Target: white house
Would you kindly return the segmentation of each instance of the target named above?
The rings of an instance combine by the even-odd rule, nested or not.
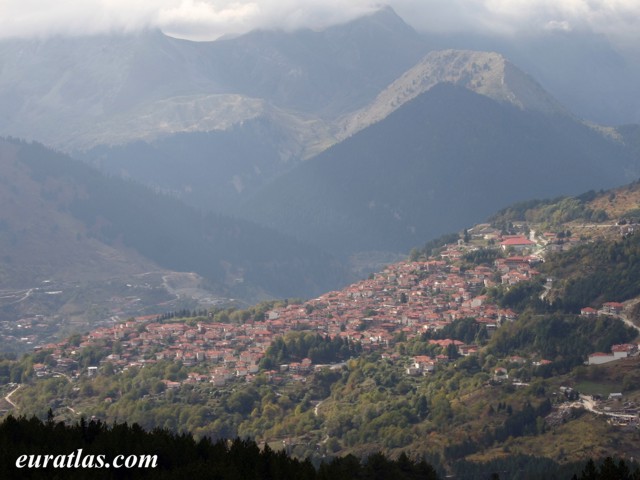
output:
[[[588,365],[598,365],[608,363],[613,361],[618,360],[619,357],[617,357],[613,354],[604,353],[600,352],[592,353],[588,358]]]

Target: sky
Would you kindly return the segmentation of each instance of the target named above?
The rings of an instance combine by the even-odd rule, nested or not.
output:
[[[226,34],[239,34],[258,28],[274,28],[290,30],[304,27],[318,29],[349,20],[375,10],[384,4],[389,5],[410,24],[419,31],[438,33],[478,32],[503,36],[541,33],[552,30],[567,31],[587,31],[606,35],[612,42],[637,44],[640,39],[640,0],[390,0],[383,2],[368,0],[54,0],[0,0],[0,37],[46,37],[52,35],[85,35],[99,33],[126,33],[157,27],[170,35],[197,40],[212,40]]]

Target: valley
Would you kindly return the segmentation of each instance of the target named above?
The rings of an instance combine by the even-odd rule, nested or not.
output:
[[[611,287],[611,298],[594,291],[587,298],[574,289],[577,282],[596,281],[610,269],[601,263],[597,272],[588,267],[604,244],[626,256],[610,268],[632,268],[638,241],[635,222],[610,221],[617,209],[612,194],[626,202],[639,191],[636,183],[616,190],[510,207],[493,216],[490,223],[476,225],[447,240],[413,251],[409,260],[390,265],[365,280],[307,301],[265,303],[243,310],[216,307],[194,313],[132,317],[59,342],[42,345],[29,361],[18,361],[6,378],[24,386],[10,396],[18,411],[40,414],[52,406],[57,418],[73,422],[79,412],[109,421],[123,415],[149,429],[158,426],[214,437],[247,436],[296,456],[317,458],[352,453],[365,456],[382,447],[387,452],[408,451],[428,458],[447,471],[502,458],[506,447],[512,456],[539,456],[561,465],[568,461],[615,454],[636,455],[632,440],[637,434],[637,406],[640,402],[637,299],[640,291]],[[576,206],[572,219],[556,223],[553,218],[569,204]],[[583,267],[565,263],[575,253],[583,257]],[[577,296],[585,300],[576,311],[570,299]],[[602,222],[585,221],[597,214]]]
[[[152,447],[160,453],[164,479],[178,471],[195,479],[218,471],[220,478],[375,478],[640,479],[640,122],[638,42],[627,30],[598,27],[614,17],[571,13],[562,2],[522,26],[526,9],[499,14],[495,2],[479,2],[477,12],[460,15],[465,3],[447,4],[457,22],[477,20],[458,31],[447,22],[424,29],[425,16],[401,18],[391,6],[353,5],[331,17],[334,5],[308,6],[275,20],[273,6],[232,4],[219,11],[200,1],[207,15],[171,24],[171,8],[137,25],[52,33],[0,35],[0,439],[6,459],[45,443],[85,450]],[[218,37],[213,33],[234,20],[233,14],[249,23]],[[170,37],[195,20],[203,22],[194,36]],[[15,477],[15,467],[0,460],[0,476]],[[59,472],[44,468],[31,478],[55,478]],[[327,18],[316,24],[305,19],[307,9]],[[636,17],[607,4],[631,25]],[[589,2],[588,10],[603,12],[599,2]],[[437,7],[427,17],[447,19]],[[226,21],[202,27],[222,14]],[[489,11],[509,24],[493,23]]]
[[[206,282],[195,274],[184,274],[158,271],[133,276],[86,283],[45,280],[36,288],[2,291],[0,297],[0,311],[2,315],[0,322],[0,341],[4,346],[3,353],[23,354],[76,332],[82,332],[92,328],[111,325],[125,318],[148,315],[154,317],[162,312],[188,309],[209,308],[220,305],[231,305],[236,303],[235,299],[215,296],[211,291],[201,288]]]

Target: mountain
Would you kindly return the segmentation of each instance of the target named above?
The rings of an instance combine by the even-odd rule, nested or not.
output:
[[[506,46],[505,54],[517,64],[524,68],[577,115],[590,121],[604,124],[617,125],[625,123],[640,123],[640,105],[635,94],[637,82],[640,74],[640,65],[636,40],[633,41],[634,47],[625,49],[618,48],[609,41],[606,35],[590,34],[583,32],[552,32],[551,34],[529,41],[521,40]],[[558,75],[560,69],[562,74]]]
[[[168,37],[157,30],[135,34],[0,41],[0,134],[40,141],[73,154],[111,174],[122,175],[171,194],[196,207],[224,213],[236,212],[236,206],[300,163],[375,122],[441,81],[451,82],[502,102],[513,103],[522,108],[558,113],[567,112],[550,94],[581,116],[613,104],[626,112],[635,107],[632,94],[622,99],[636,79],[634,63],[600,37],[572,35],[553,34],[507,43],[496,38],[427,35],[418,33],[387,6],[367,16],[318,31],[303,29],[291,32],[262,30],[209,42],[195,42]],[[529,43],[544,46],[545,57],[528,47]],[[546,89],[516,67],[516,63],[534,76]],[[495,53],[480,53],[479,49],[501,52],[515,63]],[[608,94],[593,95],[596,84]],[[606,116],[588,115],[595,121]]]
[[[86,152],[76,153],[75,157],[93,165],[108,173],[134,179],[159,190],[168,192],[194,207],[221,212],[229,212],[249,195],[258,190],[278,175],[295,165],[314,141],[308,134],[303,137],[310,142],[303,146],[297,136],[272,119],[260,116],[222,130],[178,133],[149,141],[140,140],[122,145],[99,145]]]
[[[0,42],[0,101],[4,107],[0,123],[0,134],[33,139],[68,150],[85,149],[98,144],[119,144],[139,139],[150,139],[177,132],[223,129],[259,115],[267,115],[270,108],[299,113],[304,121],[306,116],[330,117],[364,105],[384,87],[426,53],[425,41],[390,9],[383,9],[366,17],[321,31],[301,30],[293,33],[258,31],[213,42],[194,42],[167,37],[157,30],[122,36],[59,37],[42,40],[7,40]]]
[[[626,125],[620,126],[615,129],[615,135],[621,139],[625,145],[626,145],[640,157],[640,125],[636,124]]]
[[[343,254],[367,250],[402,251],[428,237],[466,225],[503,204],[522,198],[604,187],[625,181],[636,165],[621,144],[628,136],[608,129],[609,139],[575,121],[540,85],[498,54],[466,51],[432,51],[441,39],[419,35],[388,7],[373,14],[319,31],[258,31],[213,42],[194,42],[171,38],[156,30],[121,36],[108,35],[77,38],[56,37],[44,40],[7,40],[0,42],[0,133],[42,140],[108,172],[136,180],[206,211],[240,214],[281,229],[308,242],[317,242]],[[344,138],[341,144],[313,159],[313,165],[329,160],[324,166],[306,166],[303,162]],[[441,85],[443,81],[457,85],[459,94]],[[597,165],[597,157],[611,159],[606,168]],[[577,180],[568,191],[561,182]],[[424,103],[428,111],[420,112],[415,103]],[[463,87],[475,93],[467,100]],[[459,190],[454,193],[443,186],[447,183]],[[534,179],[522,187],[521,177]],[[331,175],[341,176],[332,187]],[[483,178],[485,168],[492,178]]]
[[[640,68],[632,48],[629,54],[613,46],[606,37],[584,32],[557,32],[504,39],[490,36],[419,34],[387,6],[367,16],[319,31],[305,29],[289,32],[263,30],[210,42],[195,42],[171,38],[156,30],[127,35],[107,35],[0,41],[0,104],[4,105],[0,121],[0,134],[32,139],[67,150],[85,150],[99,144],[120,144],[180,132],[218,130],[264,113],[265,103],[291,114],[331,120],[366,106],[375,96],[430,51],[452,49],[497,51],[524,69],[573,112],[591,121],[614,124],[640,122],[638,105],[633,94]]]
[[[0,145],[0,157],[1,179],[0,196],[3,207],[0,213],[0,244],[3,252],[0,271],[3,288],[28,288],[54,277],[64,281],[84,281],[88,279],[103,280],[113,277],[160,270],[158,265],[138,254],[134,250],[106,244],[91,235],[87,226],[80,220],[71,215],[63,206],[63,199],[53,201],[55,197],[71,194],[64,182],[52,178],[48,184],[30,168],[25,159],[28,151],[35,152],[39,148],[12,141],[1,140]],[[39,153],[44,156],[52,154],[41,149]]]
[[[495,51],[508,58],[535,79],[567,108],[579,117],[595,123],[614,125],[640,122],[640,104],[635,93],[640,73],[638,42],[634,41],[626,45],[615,44],[609,36],[580,29],[570,31],[550,30],[544,32],[506,36],[463,33],[449,34],[425,33],[425,39],[433,50],[449,49]]]
[[[493,99],[499,102],[511,104],[519,108],[553,114],[567,114],[566,109],[548,93],[531,77],[518,68],[501,55],[494,52],[455,50],[432,51],[381,92],[372,103],[347,118],[341,132],[343,136],[347,136],[371,124],[383,119],[400,106],[428,90],[439,83],[445,82],[460,86]]]
[[[423,39],[388,7],[368,16],[320,31],[306,29],[293,32],[259,31],[211,42],[195,42],[171,38],[155,30],[134,35],[0,41],[0,104],[4,106],[0,119],[0,134],[34,140],[62,149],[110,174],[122,175],[178,196],[195,207],[228,213],[235,205],[293,165],[316,154],[336,142],[334,119],[367,104],[383,88],[427,53]]]
[[[228,84],[252,97],[267,98],[277,105],[298,111],[312,112],[324,118],[330,118],[350,111],[367,103],[382,89],[413,64],[427,52],[427,45],[421,36],[404,22],[391,8],[385,7],[374,13],[344,24],[317,31],[305,29],[291,33],[268,31],[257,31],[235,38],[211,43],[213,59],[223,65],[221,72]]]
[[[514,106],[450,83],[438,83],[381,120],[350,137],[277,179],[243,207],[245,216],[343,254],[366,250],[405,251],[425,238],[460,229],[485,217],[502,205],[524,199],[573,193],[622,183],[637,170],[637,159],[625,146],[564,114],[543,112]],[[549,101],[542,105],[555,105]]]
[[[136,107],[178,95],[188,95],[205,89],[212,93],[220,93],[220,87],[197,68],[198,62],[188,48],[189,43],[166,37],[157,31],[128,36],[96,36],[79,39],[62,37],[43,40],[7,40],[0,43],[0,55],[3,67],[0,77],[0,98],[5,109],[0,125],[2,134],[34,139],[59,147],[83,145],[83,136],[91,136],[93,126]]]
[[[5,207],[0,215],[3,283],[6,288],[29,288],[45,280],[86,281],[105,280],[116,275],[152,272],[160,269],[195,273],[206,279],[217,293],[252,298],[265,295],[286,296],[306,296],[332,288],[345,280],[345,270],[324,252],[278,233],[242,220],[200,212],[187,206],[170,196],[157,194],[133,182],[105,176],[89,166],[36,144],[3,140],[1,160],[3,169],[1,193]]]

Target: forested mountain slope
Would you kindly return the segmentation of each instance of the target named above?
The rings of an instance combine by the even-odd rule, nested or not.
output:
[[[379,122],[361,131],[279,178],[243,206],[243,215],[341,254],[370,250],[405,251],[425,238],[432,238],[480,221],[501,206],[519,200],[567,194],[624,183],[637,167],[636,157],[625,147],[565,115],[549,115],[504,104],[457,86],[440,83],[407,103]]]

